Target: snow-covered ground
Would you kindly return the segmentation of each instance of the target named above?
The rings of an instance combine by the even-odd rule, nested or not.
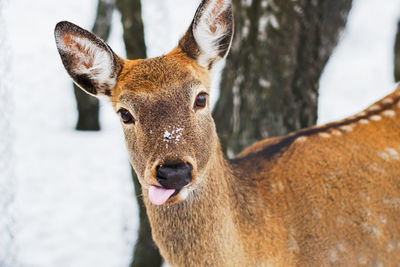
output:
[[[87,27],[93,22],[96,1],[35,1],[11,0],[6,11],[8,41],[13,50],[12,69],[13,94],[16,104],[15,113],[12,117],[16,133],[15,147],[16,160],[15,173],[17,180],[16,202],[17,210],[16,216],[17,226],[16,241],[18,250],[17,257],[20,266],[128,266],[134,234],[137,224],[135,203],[132,198],[133,192],[130,180],[129,167],[119,127],[119,122],[108,112],[103,112],[103,125],[104,131],[97,133],[78,133],[73,130],[76,116],[75,106],[70,81],[64,71],[54,44],[53,31],[55,23],[63,19],[69,19]]]
[[[47,267],[128,266],[137,227],[137,208],[134,200],[128,161],[118,120],[106,101],[102,105],[102,131],[98,133],[80,133],[73,130],[76,117],[74,98],[70,80],[63,68],[54,44],[53,29],[57,21],[68,20],[86,28],[90,29],[94,19],[96,0],[81,1],[77,0],[60,1],[48,0],[10,0],[5,11],[5,15],[8,44],[12,49],[12,59],[10,64],[13,98],[16,104],[11,116],[16,134],[14,145],[16,163],[15,167],[16,187],[15,204],[18,209],[14,212],[17,225],[15,241],[17,246],[16,253],[19,265],[23,267]],[[321,80],[319,122],[325,122],[352,114],[394,89],[394,83],[392,78],[393,46],[396,24],[400,14],[400,0],[355,0],[347,29],[340,44],[329,63]],[[150,56],[156,56],[172,48],[191,21],[199,0],[142,0],[147,44]],[[123,56],[124,47],[121,40],[122,31],[117,12],[114,17],[113,30],[110,44],[117,53]]]

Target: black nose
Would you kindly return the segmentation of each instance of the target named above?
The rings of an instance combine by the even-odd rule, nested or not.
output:
[[[175,189],[179,190],[191,182],[192,178],[192,166],[189,164],[182,162],[183,163],[171,164],[161,165],[157,167],[157,180],[164,188],[171,189]]]

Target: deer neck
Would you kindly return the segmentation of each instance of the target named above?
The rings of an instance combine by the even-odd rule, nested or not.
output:
[[[235,222],[233,207],[234,202],[232,200],[234,192],[230,183],[231,177],[231,170],[222,153],[219,149],[216,154],[215,158],[211,159],[210,165],[206,174],[207,178],[204,184],[202,184],[198,190],[193,191],[186,201],[172,206],[154,206],[149,203],[146,196],[146,192],[144,192],[144,197],[151,226],[153,238],[167,262],[173,266],[218,266],[220,262],[225,265],[235,258],[237,259],[237,253],[242,253],[243,249],[240,247],[239,236]]]

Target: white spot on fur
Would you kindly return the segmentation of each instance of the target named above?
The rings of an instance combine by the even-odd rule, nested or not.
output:
[[[387,117],[394,117],[396,113],[395,112],[394,110],[385,110],[382,114]]]
[[[361,254],[361,252],[358,256],[358,263],[363,264],[367,264],[367,259],[364,254]]]
[[[369,124],[369,120],[367,119],[362,119],[358,122],[361,124],[365,124],[363,125]]]
[[[272,184],[271,187],[272,185],[272,190],[277,191],[278,191],[282,192],[284,189],[284,187],[281,181],[277,181],[277,182]]]
[[[320,219],[322,218],[322,215],[320,211],[316,210],[312,210],[312,214],[315,218]]]
[[[338,259],[338,258],[336,250],[332,249],[330,250],[329,251],[329,261],[332,263],[336,262]]]
[[[379,216],[379,220],[382,224],[386,224],[387,222],[387,221],[386,217],[381,214]]]
[[[387,198],[383,198],[382,201],[384,205],[389,207],[392,208],[397,208],[400,204],[400,198],[389,199]]]
[[[385,170],[382,169],[378,167],[379,166],[375,163],[371,163],[373,164],[370,164],[370,168],[375,171],[384,175],[385,174]]]
[[[388,154],[382,151],[378,151],[377,154],[379,157],[386,161],[389,161],[390,158]]]
[[[331,137],[331,135],[327,133],[319,133],[319,136],[323,138],[327,139]]]
[[[375,121],[379,121],[383,118],[379,115],[373,115],[372,117],[371,115],[371,120]]]
[[[347,120],[353,120],[359,117],[358,115],[355,115],[348,117]]]
[[[361,226],[363,231],[370,234],[375,237],[380,237],[381,235],[381,230],[375,225],[367,223],[362,223],[362,225]]]
[[[288,249],[296,252],[299,252],[300,249],[299,248],[297,241],[292,237],[290,237],[287,241]]]
[[[378,105],[373,105],[366,110],[371,111],[377,111],[381,109],[382,108]]]
[[[307,139],[307,137],[303,136],[298,137],[295,141],[295,142],[300,143],[302,143],[306,141]]]
[[[372,230],[372,234],[377,237],[381,236],[381,231],[378,226],[374,225],[373,225],[371,229]]]
[[[371,212],[368,208],[364,207],[363,209],[365,214],[367,217],[371,215]]]
[[[339,241],[337,245],[339,251],[341,252],[345,252],[346,250],[346,248],[343,242],[341,241]]]
[[[344,220],[343,217],[339,216],[337,216],[336,219],[337,224],[339,225],[343,225],[344,224]]]
[[[385,148],[386,151],[393,159],[398,160],[400,159],[398,152],[395,149],[391,148]]]
[[[368,193],[364,192],[361,192],[360,195],[367,201],[371,200],[370,199],[370,195],[369,197]]]
[[[341,136],[342,134],[340,131],[335,129],[336,130],[332,130],[331,133],[336,136]]]
[[[341,126],[340,129],[346,132],[349,132],[353,131],[353,127],[350,125],[343,125],[345,126]]]
[[[389,242],[387,245],[387,252],[392,252],[395,248],[395,246],[393,242]]]
[[[394,102],[392,98],[386,98],[382,100],[382,103],[385,104],[392,104]]]
[[[228,9],[230,5],[230,1],[226,0],[221,1],[219,0],[209,0],[204,11],[200,16],[193,30],[193,34],[201,52],[198,61],[199,64],[204,67],[208,67],[211,61],[218,59],[220,51],[217,45],[219,40],[229,33],[230,29],[229,30],[230,24],[226,21],[221,19],[222,14]]]

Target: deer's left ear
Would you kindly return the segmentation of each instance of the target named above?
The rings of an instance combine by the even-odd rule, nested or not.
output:
[[[105,42],[95,35],[90,32],[85,30],[70,22],[64,21],[57,24],[55,30],[55,34],[56,44],[64,66],[71,77],[76,84],[88,93],[96,96],[101,95],[106,95],[110,96],[112,94],[111,90],[116,84],[118,76],[123,66],[123,60],[118,57]]]
[[[179,43],[179,47],[190,57],[196,60],[198,64],[209,69],[211,69],[216,62],[224,58],[228,52],[232,41],[234,24],[233,19],[232,4],[231,0],[203,0],[196,12],[194,19],[190,27]]]

